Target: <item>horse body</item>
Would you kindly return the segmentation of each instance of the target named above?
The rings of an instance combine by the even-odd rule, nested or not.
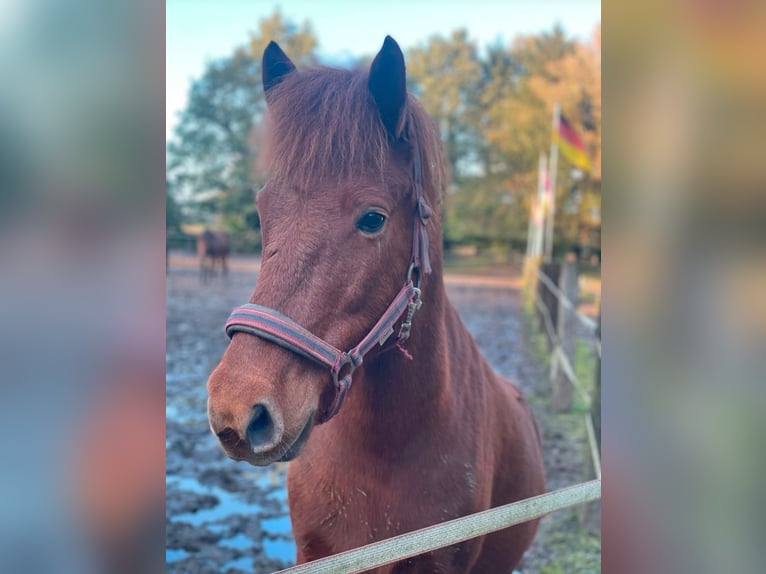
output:
[[[302,455],[291,463],[288,473],[288,492],[299,562],[309,561],[427,526],[539,494],[544,490],[542,459],[536,429],[522,395],[512,383],[493,374],[455,311],[443,295],[443,285],[435,284],[424,299],[431,303],[443,299],[447,312],[440,318],[438,306],[432,304],[428,317],[417,317],[430,329],[409,347],[419,366],[404,357],[381,357],[367,367],[344,408],[333,423],[316,428]],[[529,522],[486,537],[478,538],[375,571],[380,572],[496,572],[516,564],[532,540],[538,523]]]
[[[217,261],[220,265],[223,276],[228,274],[228,267],[227,260],[230,250],[230,237],[228,233],[221,231],[217,231],[206,228],[197,238],[197,252],[200,259],[200,276],[203,282],[206,282],[209,277],[215,273],[216,263]]]
[[[428,220],[425,262],[414,253],[424,245],[413,228],[414,204],[422,215],[420,194],[412,191],[422,185],[424,201],[436,206],[445,187],[444,167],[437,131],[415,99],[406,95],[403,56],[389,38],[368,73],[321,69],[298,71],[274,43],[264,53],[264,83],[272,123],[270,135],[271,177],[257,198],[263,233],[263,261],[251,304],[274,311],[268,318],[285,317],[338,349],[350,348],[372,330],[414,268],[424,304],[414,317],[409,340],[390,336],[359,360],[345,403],[334,418],[338,390],[329,383],[327,370],[267,337],[233,331],[231,344],[208,381],[210,426],[231,458],[261,465],[289,459],[288,484],[290,510],[300,563],[537,494],[544,490],[543,466],[536,426],[518,388],[494,374],[446,297],[442,276],[441,231],[438,212]],[[531,542],[538,524],[534,521],[381,568],[378,572],[509,572]]]

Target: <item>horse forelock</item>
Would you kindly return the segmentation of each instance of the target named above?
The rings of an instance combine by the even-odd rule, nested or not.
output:
[[[323,67],[314,67],[291,74],[269,92],[269,119],[266,137],[263,164],[272,178],[300,190],[308,190],[313,185],[353,180],[365,175],[385,181],[392,157],[390,140],[368,88],[368,72],[360,70],[347,70]],[[417,139],[423,163],[423,185],[427,196],[436,203],[440,200],[446,181],[446,171],[438,135],[432,121],[417,101],[410,95],[407,106],[407,119],[409,130]]]

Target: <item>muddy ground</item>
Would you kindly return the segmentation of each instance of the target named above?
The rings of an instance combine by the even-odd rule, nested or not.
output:
[[[205,380],[228,344],[222,326],[231,309],[247,300],[257,277],[257,261],[235,258],[227,282],[219,278],[201,286],[192,258],[172,253],[167,283],[167,552],[167,571],[171,573],[268,573],[292,565],[296,550],[291,536],[285,487],[286,463],[261,469],[227,459],[207,426]],[[547,408],[550,389],[539,337],[535,336],[523,312],[518,276],[480,274],[447,276],[448,294],[491,365],[501,374],[517,382],[533,405],[542,433],[549,491],[583,481],[585,435],[581,414],[555,415]],[[574,510],[563,510],[544,518],[533,547],[528,551],[519,569],[525,574],[551,574],[600,572],[600,538],[579,526]]]

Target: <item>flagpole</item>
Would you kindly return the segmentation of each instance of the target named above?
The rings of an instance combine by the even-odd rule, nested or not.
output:
[[[535,212],[538,204],[537,199],[533,196],[532,200],[530,203],[529,216],[528,233],[526,253],[526,259],[529,259],[534,256],[533,253],[534,251],[533,242],[536,237]]]
[[[539,173],[538,202],[539,202],[539,218],[536,222],[534,242],[534,255],[538,256],[542,255],[544,247],[544,236],[545,214],[547,209],[545,197],[546,193],[547,167],[547,155],[543,153],[540,154]]]
[[[539,154],[538,183],[537,194],[533,196],[530,204],[527,248],[526,257],[530,258],[538,256],[541,251],[538,244],[539,229],[542,224],[541,217],[544,206],[543,198],[544,180],[545,176],[544,171],[544,153]]]
[[[554,237],[554,227],[556,196],[556,179],[558,159],[558,135],[560,123],[560,103],[556,102],[554,106],[552,126],[553,127],[549,169],[550,193],[550,199],[548,207],[547,220],[547,228],[546,232],[547,240],[545,248],[545,262],[549,264],[552,260]]]

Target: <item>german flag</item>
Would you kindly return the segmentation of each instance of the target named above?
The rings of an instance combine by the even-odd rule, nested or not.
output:
[[[562,114],[560,117],[558,133],[556,138],[559,148],[564,156],[575,166],[589,173],[592,169],[590,161],[585,151],[585,147],[581,139]]]

